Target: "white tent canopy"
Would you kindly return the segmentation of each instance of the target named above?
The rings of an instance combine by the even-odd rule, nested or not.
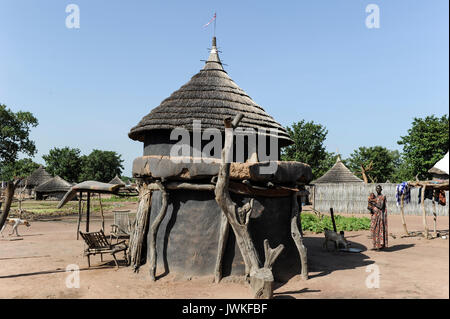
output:
[[[445,156],[434,165],[429,171],[431,173],[439,173],[443,174],[444,173],[448,175],[449,175],[449,152],[447,152]]]

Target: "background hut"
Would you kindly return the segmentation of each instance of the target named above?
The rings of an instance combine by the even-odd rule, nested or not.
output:
[[[338,154],[336,162],[325,174],[311,183],[313,185],[308,187],[310,195],[310,200],[313,206],[313,210],[323,211],[327,212],[330,208],[334,208],[336,212],[343,212],[348,213],[355,209],[355,203],[359,203],[361,200],[359,196],[363,186],[365,185],[362,180],[354,175],[343,163],[339,155]],[[362,210],[358,208],[358,212],[361,212]]]
[[[110,182],[109,180],[109,184],[111,184],[124,186],[127,184],[124,181],[123,182],[117,174]]]
[[[24,187],[26,184],[26,190],[28,195],[35,195],[35,189],[40,185],[52,179],[53,177],[52,175],[48,173],[42,165],[32,173],[24,180],[21,183],[20,187]]]
[[[65,196],[66,192],[70,190],[72,186],[72,184],[66,181],[59,176],[55,176],[55,177],[40,185],[35,189],[36,196],[36,200],[51,199],[61,200]]]
[[[317,184],[332,183],[336,184],[345,183],[361,183],[364,181],[354,175],[343,163],[339,155],[338,154],[336,162],[331,169],[327,171],[324,175],[317,179],[312,182],[312,184]]]
[[[215,154],[207,153],[210,161],[194,161],[209,141],[204,141],[199,145],[193,145],[192,140],[194,132],[193,120],[200,120],[202,129],[216,129],[224,141],[224,119],[242,113],[244,117],[238,127],[244,129],[273,129],[260,134],[264,139],[273,138],[278,143],[268,151],[279,156],[281,147],[292,143],[286,130],[249,97],[228,75],[221,63],[214,37],[210,54],[203,69],[141,120],[129,133],[130,138],[144,143],[144,155],[133,162],[133,177],[137,180],[140,191],[140,201],[136,221],[135,232],[131,238],[130,245],[131,265],[136,268],[148,260],[154,280],[156,263],[166,273],[177,272],[187,276],[215,274],[216,279],[230,275],[244,275],[244,262],[232,231],[228,231],[228,223],[216,201],[214,192],[215,182],[219,171],[222,146]],[[272,174],[261,174],[259,168],[269,164],[257,156],[255,147],[246,137],[235,134],[235,139],[244,138],[245,142],[244,156],[239,163],[232,163],[229,187],[234,202],[241,206],[252,201],[256,208],[250,217],[249,230],[259,256],[264,257],[263,239],[268,239],[272,248],[282,243],[285,247],[274,266],[274,277],[279,280],[285,280],[296,274],[306,272],[306,267],[300,267],[299,255],[307,257],[301,241],[294,242],[292,235],[293,229],[298,233],[297,225],[294,221],[298,212],[297,194],[302,186],[312,179],[311,167],[300,162],[276,162],[276,172]],[[191,140],[184,145],[190,150],[189,162],[175,162],[170,156],[171,148],[177,141],[170,141],[171,130],[181,127],[189,131]],[[242,154],[241,150],[235,150],[234,161],[237,153]],[[297,244],[303,248],[300,254]]]

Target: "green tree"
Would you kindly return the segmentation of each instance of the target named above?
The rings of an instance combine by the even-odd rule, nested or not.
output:
[[[34,141],[30,140],[29,136],[31,128],[38,126],[38,120],[34,117],[32,113],[19,111],[15,113],[9,109],[7,109],[5,105],[0,104],[0,166],[13,164],[18,158],[19,153],[22,153],[31,156],[35,155],[37,151]]]
[[[80,181],[80,177],[82,165],[82,160],[79,149],[66,147],[62,148],[58,148],[54,147],[56,148],[51,149],[47,155],[43,155],[42,157],[46,163],[46,170],[51,174],[55,176],[57,175],[66,180],[70,182],[76,182]]]
[[[89,155],[83,157],[83,166],[81,176],[81,180],[93,180],[103,182],[108,182],[116,176],[121,174],[123,168],[122,164],[123,160],[122,160],[120,155],[113,151],[109,151],[93,150]]]
[[[393,151],[381,146],[376,146],[372,147],[360,147],[352,153],[346,162],[349,169],[356,175],[361,178],[362,178],[361,164],[365,169],[370,168],[366,174],[370,182],[383,183],[388,180],[392,181],[395,172],[398,167],[400,159],[400,155],[398,151]]]
[[[12,166],[17,160],[20,152],[21,153],[32,156],[36,153],[36,147],[34,142],[29,137],[31,128],[38,126],[38,120],[29,112],[21,112],[23,111],[14,112],[6,108],[6,105],[0,104],[0,174],[4,171],[4,167]],[[5,197],[4,204],[0,213],[0,229],[2,228],[8,216],[14,193],[14,191],[18,183],[18,180],[14,181],[11,180],[12,176],[0,176],[1,179],[8,180],[7,186],[5,192]]]
[[[424,118],[413,118],[412,126],[408,131],[408,135],[402,136],[397,143],[403,146],[403,158],[404,164],[402,167],[402,173],[404,180],[414,180],[416,175],[421,179],[428,179],[430,177],[427,171],[439,160],[444,156],[449,149],[449,119],[448,115],[438,117],[431,115]]]
[[[2,176],[2,179],[11,180],[15,178],[24,178],[28,176],[35,170],[40,166],[29,158],[25,158],[16,161],[12,163],[7,164],[0,167],[0,176]]]
[[[326,138],[328,132],[323,125],[314,123],[314,121],[308,122],[302,120],[299,122],[293,123],[292,127],[287,127],[286,129],[294,143],[294,144],[284,148],[281,157],[282,160],[287,161],[297,161],[305,163],[311,166],[314,178],[317,178],[323,175],[335,162],[335,154],[327,152],[323,144]]]

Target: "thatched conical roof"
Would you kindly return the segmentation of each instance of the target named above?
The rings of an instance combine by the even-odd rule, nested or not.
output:
[[[60,192],[67,192],[72,186],[72,184],[71,184],[60,177],[59,176],[55,176],[55,177],[40,185],[34,190],[37,192],[47,193]]]
[[[109,183],[110,184],[121,185],[125,186],[126,185],[124,181],[123,182],[117,174]]]
[[[216,45],[216,40],[214,36],[210,55],[203,69],[188,82],[166,99],[141,120],[129,133],[129,137],[134,140],[144,141],[144,135],[152,130],[171,130],[177,127],[182,127],[191,131],[193,120],[201,120],[202,129],[215,128],[224,131],[223,120],[228,117],[233,117],[239,112],[243,113],[244,117],[239,126],[243,128],[254,128],[257,132],[258,128],[274,129],[279,139],[280,146],[293,144],[286,130],[249,97],[228,75],[223,68]]]
[[[26,182],[27,186],[32,188],[44,183],[52,179],[52,175],[47,172],[42,165],[32,173],[30,175],[26,180]]]
[[[342,163],[340,156],[338,156],[336,162],[331,169],[322,176],[316,180],[312,182],[313,184],[324,183],[360,183],[364,181],[357,177]]]

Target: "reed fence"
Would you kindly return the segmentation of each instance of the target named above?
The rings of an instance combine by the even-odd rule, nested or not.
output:
[[[387,198],[387,206],[388,214],[400,214],[400,208],[396,203],[396,184],[390,183],[373,184],[355,183],[350,184],[318,184],[309,187],[310,199],[313,204],[314,209],[321,212],[328,212],[331,206],[336,213],[361,214],[368,214],[367,205],[367,198],[371,192],[376,193],[375,189],[376,185],[381,185],[383,190],[382,192]],[[405,215],[422,215],[422,209],[418,199],[419,191],[421,189],[416,187],[411,189],[411,202],[403,207]],[[449,216],[449,191],[446,192],[446,206],[436,205],[436,214],[439,216]],[[428,214],[432,215],[433,208],[431,200],[425,200],[425,208]]]

